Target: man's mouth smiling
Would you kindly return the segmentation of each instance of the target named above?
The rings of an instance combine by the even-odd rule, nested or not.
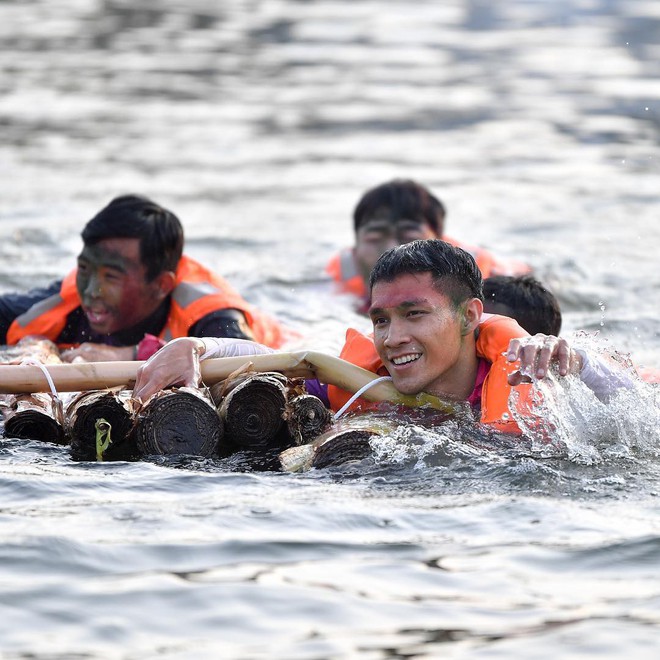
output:
[[[402,366],[418,360],[423,355],[420,353],[410,353],[408,354],[391,358],[391,362],[396,366]]]
[[[102,325],[109,318],[110,314],[108,310],[104,309],[96,309],[86,308],[85,312],[90,324],[95,325]]]

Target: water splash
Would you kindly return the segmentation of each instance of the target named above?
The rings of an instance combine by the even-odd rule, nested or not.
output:
[[[573,347],[584,348],[615,366],[628,379],[629,387],[619,389],[605,400],[601,400],[576,376],[560,377],[555,370],[545,379],[535,381],[530,399],[526,402],[515,389],[512,393],[511,404],[517,423],[537,447],[551,445],[564,447],[568,459],[577,463],[591,464],[642,456],[657,458],[660,454],[660,389],[644,382],[638,377],[629,355],[615,351],[605,339],[585,333],[575,333],[572,342]]]
[[[491,491],[495,488],[551,493],[576,494],[609,492],[612,488],[634,488],[633,484],[648,481],[644,474],[656,473],[660,463],[660,388],[643,382],[637,375],[629,355],[613,350],[608,341],[595,334],[577,332],[570,339],[571,345],[585,350],[616,367],[626,378],[630,387],[617,390],[605,400],[601,400],[577,376],[561,377],[556,373],[534,383],[530,397],[521,397],[515,388],[511,396],[513,415],[523,433],[523,437],[505,436],[488,430],[467,416],[434,422],[431,416],[426,420],[418,410],[414,419],[401,418],[387,433],[371,440],[375,470],[389,469],[422,475],[431,473],[443,483],[443,493],[449,489]]]

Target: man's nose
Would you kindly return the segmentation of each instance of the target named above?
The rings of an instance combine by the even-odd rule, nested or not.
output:
[[[391,234],[384,242],[384,252],[392,248],[399,246],[401,243],[396,235]]]
[[[387,328],[387,332],[384,339],[384,344],[389,347],[394,347],[406,343],[409,339],[405,324],[393,318],[389,323]]]
[[[99,276],[91,275],[88,280],[86,285],[84,289],[84,295],[91,298],[95,298],[100,296],[102,291],[101,282]]]

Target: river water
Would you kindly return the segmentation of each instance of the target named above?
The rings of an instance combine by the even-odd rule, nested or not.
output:
[[[657,267],[660,97],[660,2],[649,0],[381,0],[161,0],[25,0],[0,2],[0,292],[46,284],[72,268],[83,224],[116,194],[145,193],[177,213],[186,228],[187,252],[226,276],[250,299],[304,333],[308,347],[336,353],[347,325],[366,327],[345,299],[331,295],[322,272],[328,257],[352,240],[351,211],[363,190],[394,177],[412,177],[429,186],[448,206],[448,234],[530,262],[561,299],[566,334],[583,329],[629,353],[637,364],[660,367],[660,272]],[[297,475],[235,471],[212,461],[189,459],[106,464],[72,463],[64,447],[14,440],[0,443],[0,656],[4,658],[539,658],[656,658],[660,644],[660,432],[658,389],[641,387],[605,408],[576,383],[568,383],[556,411],[563,438],[557,447],[487,450],[463,441],[460,429],[450,424],[434,430],[410,422],[377,444],[375,460]]]

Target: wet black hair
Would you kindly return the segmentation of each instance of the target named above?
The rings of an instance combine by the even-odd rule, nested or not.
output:
[[[389,282],[402,275],[431,272],[437,290],[450,298],[456,309],[468,299],[477,298],[483,301],[482,276],[474,258],[464,250],[438,239],[415,240],[392,248],[381,255],[372,270],[369,281],[370,291],[379,280]]]
[[[359,201],[353,213],[354,229],[356,233],[364,222],[384,212],[393,222],[402,219],[416,220],[428,224],[439,237],[443,235],[446,212],[444,205],[426,188],[413,180],[405,179],[396,179],[377,186],[367,191]]]
[[[113,238],[138,238],[140,242],[140,256],[142,264],[146,267],[146,280],[151,281],[164,271],[175,271],[182,255],[184,239],[183,227],[176,215],[147,198],[136,195],[123,195],[115,198],[88,222],[81,233],[85,246],[93,245],[104,239]]]
[[[515,319],[524,329],[532,335],[541,333],[557,336],[561,329],[562,317],[558,300],[540,281],[529,275],[523,276],[494,276],[484,280],[484,311],[489,312],[491,303],[503,305],[509,308],[511,317]]]

